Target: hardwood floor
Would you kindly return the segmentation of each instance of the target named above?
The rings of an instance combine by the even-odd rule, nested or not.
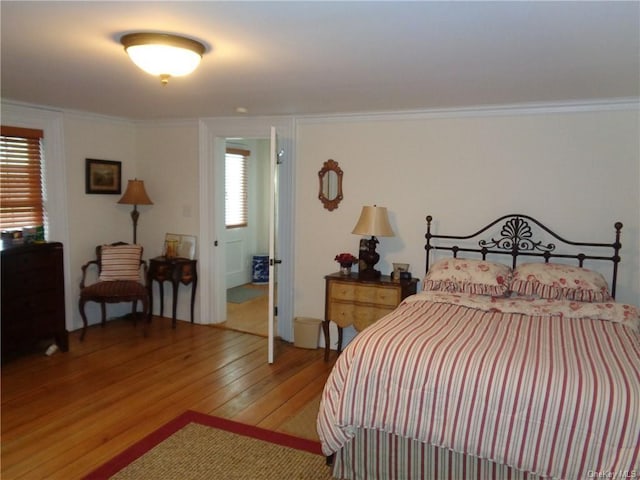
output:
[[[48,357],[41,353],[19,358],[2,366],[1,470],[3,479],[77,479],[186,410],[193,410],[275,430],[321,392],[334,360],[325,364],[322,350],[304,350],[278,340],[276,346],[276,362],[270,366],[267,362],[267,343],[265,337],[179,321],[174,331],[168,318],[154,317],[147,338],[143,337],[141,322],[136,326],[127,320],[111,320],[105,327],[95,326],[89,328],[84,342],[79,342],[79,331],[70,334],[70,351]]]
[[[247,288],[261,291],[264,295],[242,303],[227,303],[227,321],[219,324],[225,328],[254,334],[264,336],[268,336],[268,285],[256,285],[248,284],[244,286]]]

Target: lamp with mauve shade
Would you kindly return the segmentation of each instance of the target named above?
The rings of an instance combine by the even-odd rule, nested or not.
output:
[[[144,183],[142,180],[135,179],[131,180],[128,180],[128,184],[125,193],[117,203],[122,204],[128,204],[134,206],[131,216],[133,223],[133,243],[137,244],[137,225],[139,214],[137,207],[139,205],[153,205],[153,203],[148,196],[145,190]]]
[[[365,268],[361,268],[358,275],[360,279],[369,279],[371,280],[380,278],[381,272],[374,269],[375,264],[379,261],[379,255],[376,251],[376,246],[379,242],[376,237],[381,236],[395,236],[388,218],[388,213],[386,207],[375,206],[364,206],[358,221],[352,232],[353,234],[364,235],[371,235],[371,237],[367,242],[367,251],[360,251],[360,259],[365,264]]]

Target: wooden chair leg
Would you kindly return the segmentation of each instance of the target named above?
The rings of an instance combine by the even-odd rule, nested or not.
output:
[[[147,298],[146,297],[141,300],[142,304],[143,324],[143,337],[148,337],[149,325],[151,321],[151,316],[148,311],[149,307],[149,303]],[[144,320],[146,317],[147,321],[145,323]]]
[[[108,302],[102,301],[102,302],[94,298],[88,299],[81,296],[78,305],[83,323],[83,327],[80,336],[80,341],[84,340],[88,326],[88,323],[85,310],[86,301],[96,301],[100,304],[101,314],[101,324],[103,328],[106,324],[107,317],[106,306]],[[151,322],[151,314],[149,306],[149,298],[145,296],[131,301],[131,313],[134,323],[134,327],[137,323],[137,304],[139,300],[142,304],[142,311],[141,313],[143,318],[144,329],[144,337],[148,336],[148,326]]]
[[[83,326],[82,331],[80,336],[80,340],[83,341],[86,333],[87,327],[87,321],[86,314],[84,310],[84,308],[86,301],[82,298],[80,298],[79,303],[79,308],[81,316],[83,322]]]
[[[132,302],[131,313],[131,318],[132,316],[134,327],[137,323],[137,311],[136,313],[137,306],[137,300],[133,300]]]

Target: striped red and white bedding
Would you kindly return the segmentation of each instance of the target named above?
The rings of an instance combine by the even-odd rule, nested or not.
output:
[[[640,321],[635,307],[613,303],[593,304],[552,300],[498,299],[487,296],[423,292],[404,301],[396,310],[359,334],[341,354],[325,386],[318,418],[318,431],[325,455],[340,451],[361,429],[378,430],[546,477],[575,479],[640,471]]]

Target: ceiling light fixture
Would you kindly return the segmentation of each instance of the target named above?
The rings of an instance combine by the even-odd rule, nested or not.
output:
[[[131,33],[123,36],[120,40],[131,60],[139,67],[154,76],[159,76],[162,84],[167,85],[169,77],[189,75],[198,65],[205,50],[205,46],[200,42],[184,37],[170,34],[158,33]]]

